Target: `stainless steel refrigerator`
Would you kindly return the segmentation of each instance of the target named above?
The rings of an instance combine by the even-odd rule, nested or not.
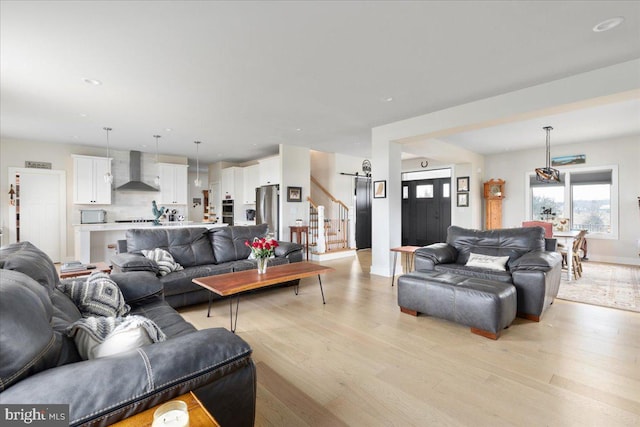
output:
[[[270,185],[256,188],[256,224],[268,223],[268,233],[272,233],[276,240],[280,239],[279,232],[279,185]]]

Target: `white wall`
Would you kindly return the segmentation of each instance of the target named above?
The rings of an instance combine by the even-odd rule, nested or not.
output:
[[[281,175],[280,196],[280,240],[289,241],[290,237],[289,226],[295,225],[296,219],[302,219],[306,225],[309,220],[309,204],[306,199],[310,194],[311,155],[309,149],[304,147],[291,146],[280,144]],[[287,202],[287,186],[302,187],[301,202]]]
[[[619,236],[617,240],[588,238],[588,255],[590,260],[640,265],[640,260],[638,256],[640,241],[640,210],[637,199],[640,195],[640,136],[588,143],[552,145],[551,152],[553,157],[565,155],[586,154],[586,163],[578,166],[559,168],[561,171],[582,166],[588,167],[610,165],[618,165],[619,195]],[[525,190],[525,174],[532,171],[537,167],[543,166],[545,162],[545,149],[543,143],[539,149],[509,152],[486,156],[484,179],[500,178],[505,180],[505,198],[503,202],[503,227],[517,227],[525,218],[525,201],[528,196]]]
[[[103,209],[107,211],[107,220],[111,222],[117,219],[146,218],[152,218],[151,209],[151,203],[159,194],[155,192],[125,192],[115,191],[112,195],[112,205],[73,205],[73,167],[72,154],[100,156],[106,156],[106,149],[98,147],[92,147],[75,144],[58,144],[6,139],[1,139],[0,144],[0,209],[0,224],[6,231],[9,224],[8,167],[24,167],[26,160],[50,162],[53,170],[65,170],[67,182],[67,253],[64,258],[72,258],[74,253],[74,230],[72,225],[80,223],[80,209]],[[111,150],[110,154],[113,159],[112,166],[112,172],[114,176],[114,188],[124,184],[129,181],[129,151],[123,151]],[[152,185],[157,172],[155,165],[155,153],[142,153],[142,180]],[[168,156],[160,155],[159,162],[187,164],[187,157]],[[5,236],[4,245],[10,242]],[[184,211],[186,207],[180,207],[179,211]]]

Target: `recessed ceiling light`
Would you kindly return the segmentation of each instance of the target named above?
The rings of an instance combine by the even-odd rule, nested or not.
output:
[[[610,18],[603,21],[594,26],[593,29],[594,32],[604,32],[612,29],[616,27],[621,24],[624,20],[624,17],[619,16],[619,17]]]
[[[296,128],[295,130],[298,132],[302,131],[302,128]]]
[[[172,130],[172,128],[165,128],[166,133],[167,132],[171,132]]]
[[[391,102],[395,99],[392,97],[385,97],[381,99],[383,100],[381,101],[386,102]]]
[[[88,115],[84,113],[80,113],[79,116],[83,118],[86,118],[87,116]]]
[[[147,147],[147,144],[141,144],[142,147],[145,148]]]
[[[72,139],[76,140],[80,138],[76,135],[75,135],[71,137],[73,138]]]
[[[102,82],[100,80],[85,78],[84,77],[83,81],[88,84],[96,86],[101,85],[102,85]]]

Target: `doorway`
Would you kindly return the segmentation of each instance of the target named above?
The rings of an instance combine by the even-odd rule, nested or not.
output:
[[[434,243],[446,241],[447,229],[451,224],[451,177],[443,178],[425,179],[406,181],[402,180],[402,245],[424,246]]]
[[[43,251],[55,262],[60,262],[66,255],[67,243],[66,228],[66,171],[23,168],[9,168],[9,182],[13,184],[16,192],[14,201],[10,210],[10,242],[20,242],[29,241]]]
[[[371,216],[372,192],[371,177],[355,177],[355,203],[356,225],[355,236],[357,249],[364,249],[371,248]]]

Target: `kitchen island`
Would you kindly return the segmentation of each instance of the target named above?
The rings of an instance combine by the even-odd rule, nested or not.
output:
[[[150,222],[124,222],[92,224],[74,224],[75,254],[75,259],[85,264],[96,262],[104,262],[110,265],[110,258],[114,255],[118,240],[125,239],[126,231],[130,229],[174,227],[197,227],[216,228],[228,226],[227,224],[206,222],[176,221],[170,222],[163,222],[159,225],[154,225]]]

